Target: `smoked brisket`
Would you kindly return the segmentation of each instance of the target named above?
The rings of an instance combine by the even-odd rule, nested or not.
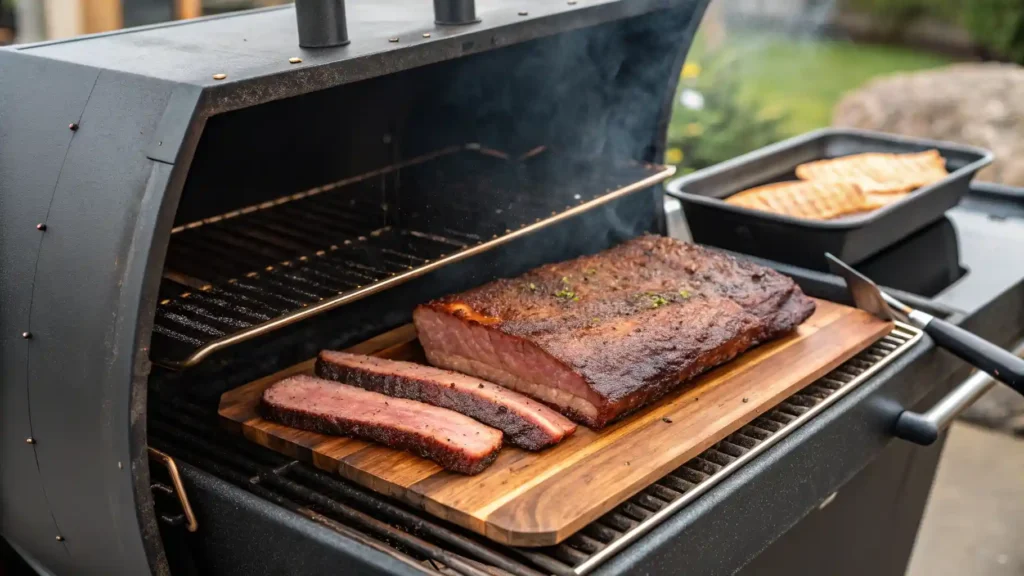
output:
[[[577,421],[596,429],[657,399],[693,377],[727,361],[753,346],[784,335],[812,315],[815,305],[791,279],[759,265],[742,261],[720,252],[660,236],[643,236],[598,254],[540,267],[514,279],[503,279],[417,307],[413,319],[430,364],[484,378],[547,403]]]
[[[539,450],[556,443],[575,431],[576,425],[557,412],[542,404],[504,387],[467,375],[420,364],[334,351],[322,351],[317,359],[315,371],[318,376],[357,386],[393,397],[415,400],[461,413],[502,431],[507,443],[529,450]]]
[[[502,433],[459,413],[415,401],[391,397],[357,387],[300,374],[272,384],[263,393],[261,407],[266,418],[291,427],[326,434],[350,436],[373,441],[394,448],[408,451],[436,462],[447,470],[473,475],[485,469],[497,456],[502,444]]]

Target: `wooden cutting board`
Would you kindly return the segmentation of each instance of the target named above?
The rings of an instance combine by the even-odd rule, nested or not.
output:
[[[445,471],[431,461],[369,442],[302,431],[264,420],[257,413],[262,390],[286,376],[312,372],[313,359],[223,394],[219,411],[225,424],[255,442],[344,477],[370,489],[401,500],[498,542],[517,546],[554,545],[856,354],[890,331],[892,326],[859,310],[820,300],[816,313],[790,336],[752,350],[695,380],[650,407],[597,433],[581,426],[575,434],[554,447],[537,454],[506,446],[488,469],[473,477]],[[423,362],[423,354],[410,324],[348,349],[352,352]]]

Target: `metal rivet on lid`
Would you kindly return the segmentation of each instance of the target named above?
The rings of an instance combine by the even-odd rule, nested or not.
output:
[[[69,129],[73,131],[77,131],[79,127],[78,123],[75,123],[73,122],[69,124]]]
[[[35,444],[35,439],[31,437],[29,437],[24,441],[28,444]]]
[[[302,63],[302,59],[298,57],[291,57],[293,58],[289,58],[288,62],[292,64]]]
[[[119,469],[123,469],[123,463],[119,461],[117,464],[117,465]]]
[[[429,33],[424,33],[422,34],[423,38],[430,38],[431,36],[431,34]]]
[[[388,39],[388,41],[392,43],[396,43],[399,42],[399,38],[397,37],[393,37]]]
[[[36,225],[36,229],[40,231],[44,231],[47,229],[47,225],[43,223],[39,223]]]
[[[22,337],[25,339],[30,339],[32,336],[31,332],[26,331],[22,333]]]
[[[528,14],[528,12],[526,11],[521,11],[517,13],[519,14],[517,15],[522,16],[527,16]]]
[[[65,540],[66,539],[62,536],[58,535],[56,537],[56,541],[60,542],[64,542]]]
[[[218,73],[211,76],[216,80],[222,80],[227,78],[227,75],[223,73]]]
[[[577,0],[568,0],[568,5],[575,5],[577,4]]]

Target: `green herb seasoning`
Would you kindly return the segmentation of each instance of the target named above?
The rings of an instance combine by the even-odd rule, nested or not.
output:
[[[690,297],[690,292],[684,289],[682,289],[678,291],[679,295],[683,298],[686,299]]]
[[[594,268],[587,268],[583,273],[587,276],[592,276],[596,274],[598,269]]]
[[[554,296],[563,300],[576,302],[580,300],[579,296],[573,289],[569,281],[572,276],[566,276],[561,278],[563,285],[562,289],[554,293]]]
[[[529,290],[532,291],[536,291],[537,289],[536,285],[533,283],[529,283],[528,286]]]
[[[667,299],[662,296],[658,294],[650,294],[651,308],[657,308],[664,305],[670,303]]]
[[[579,301],[579,296],[572,290],[568,287],[566,287],[554,293],[555,297],[565,300]]]

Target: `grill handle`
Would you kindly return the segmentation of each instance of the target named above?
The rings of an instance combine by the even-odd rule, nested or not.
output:
[[[924,414],[906,410],[901,413],[897,419],[894,430],[894,435],[902,439],[924,446],[934,443],[942,431],[961,413],[969,407],[998,381],[985,372],[979,370],[956,387]],[[1013,349],[1014,356],[1024,356],[1024,340]]]

